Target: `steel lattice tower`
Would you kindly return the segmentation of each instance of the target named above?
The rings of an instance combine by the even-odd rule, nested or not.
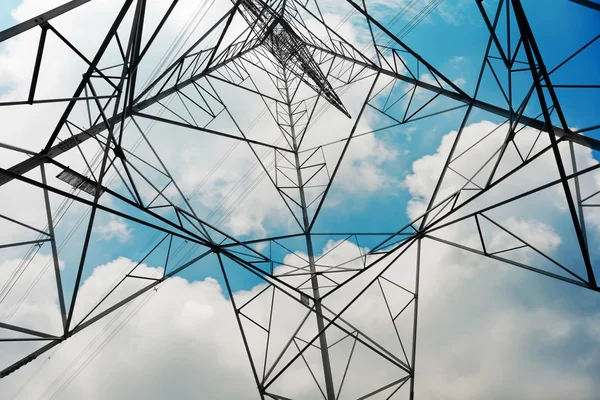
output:
[[[587,207],[595,207],[596,193],[589,193],[585,183],[600,165],[577,166],[575,149],[582,147],[600,151],[599,124],[573,129],[556,91],[577,89],[576,84],[553,84],[554,71],[547,68],[521,0],[501,0],[490,6],[487,1],[473,0],[489,35],[475,91],[468,94],[381,23],[365,1],[343,0],[341,4],[369,33],[362,48],[327,21],[318,0],[238,0],[175,59],[143,86],[138,78],[147,55],[158,47],[161,30],[179,1],[171,0],[161,20],[148,29],[145,0],[125,0],[92,58],[53,24],[92,0],[74,0],[0,33],[0,43],[34,32],[40,32],[27,96],[0,104],[2,109],[60,104],[62,110],[57,122],[49,127],[43,149],[37,152],[0,141],[2,153],[18,159],[12,166],[0,168],[1,196],[25,186],[39,190],[44,221],[40,226],[0,211],[0,218],[31,233],[31,239],[2,244],[2,248],[49,246],[60,311],[60,335],[0,321],[4,341],[41,343],[27,355],[0,367],[0,377],[6,377],[59,344],[192,266],[217,264],[232,306],[261,399],[322,398],[326,399],[415,398],[419,293],[422,247],[428,240],[590,290],[599,292],[586,219]],[[425,208],[417,218],[391,232],[326,232],[317,224],[351,142],[364,133],[364,120],[376,114],[378,123],[368,134],[412,123],[426,123],[441,115],[458,111],[463,116],[453,146]],[[265,178],[291,218],[290,232],[248,240],[241,239],[205,219],[161,155],[160,140],[148,133],[156,125],[245,145],[258,162]],[[90,309],[77,310],[77,302],[99,214],[116,216],[158,234],[138,264],[153,256],[165,260],[161,277],[137,276],[135,266]],[[567,211],[581,267],[560,262],[493,217],[493,211],[538,194],[556,186]],[[40,97],[37,90],[49,54],[44,51],[51,36],[86,65],[84,73],[71,97]],[[56,233],[60,199],[87,210],[74,276],[67,286],[60,264],[60,244]],[[498,194],[498,189],[547,156],[556,164],[550,180],[521,192]],[[373,331],[354,308],[373,291],[380,293],[390,332]],[[235,99],[236,94],[253,97],[269,118],[268,134],[251,133]],[[480,142],[466,143],[461,134],[477,111],[501,120],[502,129],[482,133]],[[461,173],[461,163],[489,135],[502,135],[499,147],[467,175]],[[351,258],[329,260],[315,249],[326,240],[356,243],[359,253]],[[251,298],[238,298],[239,274],[245,274],[265,286]],[[477,241],[448,239],[445,232],[468,223]],[[495,250],[488,235],[492,230],[510,236],[514,246]],[[335,116],[336,126],[325,127],[317,121],[325,111]],[[312,388],[300,396],[290,390],[299,378]],[[174,260],[174,248],[186,245],[194,247],[186,257]],[[344,94],[356,87],[363,101],[348,103]],[[335,141],[322,141],[319,131],[327,128],[336,131]],[[600,10],[595,2],[577,0],[593,14]],[[565,63],[596,41],[598,37],[574,50]],[[484,92],[495,91],[504,101],[488,101]],[[119,288],[134,280],[135,290],[122,294]],[[509,152],[519,155],[519,163],[506,164]],[[297,254],[294,263],[282,262],[282,254]],[[369,365],[353,365],[358,353]],[[535,255],[526,260],[514,255],[520,251]],[[346,378],[352,369],[365,379]],[[361,243],[370,243],[364,253]]]

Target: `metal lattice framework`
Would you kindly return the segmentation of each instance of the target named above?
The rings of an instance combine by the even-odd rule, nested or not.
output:
[[[329,23],[318,0],[238,0],[175,59],[142,85],[138,78],[149,52],[160,47],[158,37],[179,1],[172,0],[159,23],[148,29],[145,0],[124,0],[107,33],[91,57],[53,24],[92,0],[75,0],[0,33],[0,43],[39,31],[39,42],[33,62],[29,90],[24,97],[0,104],[1,109],[59,104],[63,113],[49,129],[40,152],[1,142],[0,150],[16,163],[0,168],[0,196],[27,186],[40,195],[44,220],[41,226],[0,210],[3,222],[28,232],[31,238],[0,244],[3,249],[26,248],[35,254],[43,246],[50,248],[60,314],[61,334],[51,334],[31,326],[0,322],[1,341],[35,344],[29,354],[0,367],[2,378],[169,279],[196,265],[218,265],[232,305],[261,399],[295,399],[298,394],[289,392],[290,382],[303,378],[310,388],[301,398],[414,398],[421,249],[425,242],[434,241],[590,290],[599,292],[585,219],[599,197],[584,184],[600,165],[577,166],[575,152],[580,146],[600,151],[599,124],[573,130],[559,92],[600,88],[597,84],[553,84],[556,71],[598,40],[600,34],[580,47],[549,71],[520,0],[501,0],[492,7],[480,0],[473,0],[487,29],[488,41],[475,90],[469,95],[377,20],[365,1],[343,0],[338,3],[368,35],[359,45]],[[424,211],[417,218],[391,232],[320,232],[318,222],[349,147],[361,136],[416,123],[426,124],[450,112],[463,115],[451,149]],[[242,143],[253,156],[290,218],[290,233],[244,241],[204,218],[168,163],[161,154],[161,138],[149,133],[156,124],[175,138],[178,132],[189,132],[229,143]],[[157,234],[148,251],[92,308],[78,309],[78,293],[85,278],[99,215],[115,216]],[[494,217],[494,212],[549,191],[565,205],[576,251],[572,265],[549,255]],[[44,51],[51,37],[85,65],[85,71],[71,97],[40,97],[38,89],[49,54]],[[86,211],[74,275],[66,281],[61,265],[61,243],[56,232],[64,210],[57,204],[72,204]],[[539,160],[550,158],[556,167],[544,181],[515,194],[502,188],[513,179],[521,179]],[[354,307],[375,292],[382,301],[375,306],[388,320],[389,332],[373,331]],[[475,111],[501,122],[473,143],[462,136]],[[236,99],[263,107],[270,126],[251,131]],[[162,277],[139,276],[135,269],[150,256],[164,260]],[[237,298],[240,273],[265,284],[252,298]],[[497,147],[480,162],[470,156],[489,138],[500,138]],[[459,240],[445,235],[456,226],[469,226],[476,240]],[[346,242],[356,243],[359,252],[351,258],[329,257]],[[498,249],[489,236],[498,233],[510,238],[512,245]],[[338,244],[319,257],[315,247],[331,239]],[[337,122],[335,128],[318,123],[327,110]],[[185,257],[174,257],[176,247],[192,248]],[[596,3],[578,0],[591,13],[598,11]],[[346,93],[354,90],[362,101],[347,101]],[[334,129],[337,136],[323,138],[322,129]],[[362,379],[348,378],[350,371],[361,371]],[[352,363],[358,353],[365,364]],[[135,281],[135,290],[120,290]],[[1,292],[18,279],[12,276]],[[292,254],[293,262],[282,259]]]

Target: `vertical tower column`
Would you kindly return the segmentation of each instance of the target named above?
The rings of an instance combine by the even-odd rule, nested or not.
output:
[[[293,75],[284,65],[282,68],[282,78],[284,82],[286,101],[288,108],[288,114],[293,146],[295,167],[298,183],[300,201],[302,212],[302,220],[307,250],[311,279],[311,283],[315,305],[314,304],[317,326],[319,333],[319,342],[323,367],[327,400],[334,400],[336,399],[331,368],[328,345],[325,331],[324,330],[325,324],[323,316],[319,286],[314,256],[314,252],[310,230],[310,223],[306,201],[299,154],[299,145],[296,136],[295,123],[292,110],[292,100],[289,89],[289,80]]]

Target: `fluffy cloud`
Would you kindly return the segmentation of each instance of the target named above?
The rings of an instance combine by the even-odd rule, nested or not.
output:
[[[236,235],[262,234],[271,226],[295,226],[288,210],[246,144],[237,145],[229,139],[218,139],[201,132],[185,132],[180,128],[159,123],[146,132],[151,144],[200,217],[205,218]],[[211,79],[211,84],[217,88],[227,108],[212,122],[209,128],[235,133],[237,129],[227,115],[231,113],[240,127],[252,139],[284,145],[283,134],[277,131],[260,98]],[[395,153],[380,140],[373,137],[361,140],[360,145],[351,145],[337,180],[342,191],[354,191],[360,186],[363,193],[374,193],[386,188],[392,180],[383,167],[386,162],[395,158]],[[64,36],[91,58],[110,22],[119,9],[120,1],[104,0],[88,4],[51,22]],[[0,112],[6,125],[13,127],[1,138],[4,142],[36,151],[43,146],[49,135],[49,129],[63,110],[59,103],[32,107],[1,108]],[[37,31],[33,30],[6,42],[0,54],[0,78],[8,89],[0,97],[3,102],[25,97],[30,83],[31,56],[36,53]],[[38,97],[70,97],[86,65],[50,33],[45,54],[53,56],[53,62],[44,62],[37,93]],[[147,80],[163,55],[160,49],[168,48],[191,15],[195,15],[200,5],[190,1],[181,1],[139,68],[139,83]],[[330,110],[308,130],[306,148],[335,140],[348,131],[354,122],[335,110]],[[129,149],[136,148],[136,155],[162,170],[154,156],[144,144],[136,144],[140,137],[131,123],[126,129],[124,145]],[[194,19],[195,27],[191,38],[187,40],[188,46],[227,9],[227,2],[217,2],[202,20]],[[360,82],[341,96],[346,107],[355,115],[363,101],[369,82]],[[62,2],[52,4],[24,1],[14,12],[14,17],[21,21]],[[169,3],[165,1],[148,4],[145,29],[149,32],[158,22]],[[132,158],[132,163],[145,174],[160,189],[167,183],[164,177]],[[84,173],[87,169],[78,153],[74,151],[60,157],[61,162]],[[133,172],[142,199],[147,203],[155,197],[156,191]],[[345,23],[339,33],[355,44],[361,36],[359,28]],[[178,98],[164,101],[169,109],[189,120],[188,112]],[[273,176],[274,154],[256,145],[256,151]],[[119,63],[117,45],[111,45],[101,64],[105,67]],[[6,168],[23,159],[24,155],[0,149],[4,155],[2,163]],[[87,123],[86,107],[76,107],[70,119],[85,127]],[[171,184],[163,192],[182,208],[187,208],[175,187]],[[332,170],[339,156],[339,148],[325,153],[328,169]],[[113,171],[110,187],[129,197],[120,179]],[[274,86],[266,74],[257,73],[253,78],[258,87]],[[172,112],[157,106],[149,112],[180,121]],[[90,141],[81,148],[90,160],[99,147]],[[56,169],[49,166],[49,181],[62,189],[65,184],[55,180]],[[340,22],[341,16],[327,13],[326,20],[332,23]],[[240,31],[244,23],[235,19],[232,30]],[[175,59],[187,46],[180,45],[170,58]],[[142,128],[148,128],[147,120],[139,119]],[[361,121],[362,129],[368,130],[368,121]],[[99,92],[106,84],[96,80]],[[65,131],[59,136],[64,140],[69,134]],[[314,20],[308,22],[309,26],[319,26]],[[300,90],[307,96],[312,96],[313,92]],[[328,105],[322,101],[318,109]],[[196,115],[198,122],[204,117]],[[21,217],[17,209],[14,216]],[[16,205],[20,200],[12,198]]]
[[[571,311],[561,304],[547,304],[548,297],[531,287],[528,274],[427,240],[424,245],[419,332],[417,392],[421,398],[569,398],[591,400],[598,391],[598,361],[587,351],[576,346],[583,342],[587,348],[599,348],[598,317]],[[127,308],[110,316],[0,382],[0,391],[11,395],[25,384],[19,398],[99,399],[166,398],[250,399],[258,398],[229,300],[215,279],[193,282],[174,277]],[[39,256],[20,281],[20,285],[2,305],[1,320],[6,321],[16,304],[21,305],[9,321],[59,335],[58,308],[55,299],[55,285],[49,256]],[[221,146],[222,153],[213,152],[210,141],[183,142],[185,150],[171,144],[175,129],[156,130],[152,136],[163,137],[159,147],[167,163],[183,165],[171,171],[181,182],[187,195],[198,185],[229,147]],[[508,227],[552,255],[563,242],[559,225],[543,216],[565,210],[551,198],[519,209],[504,209],[497,215]],[[390,183],[382,164],[396,155],[381,142],[371,137],[361,142],[361,147],[350,147],[346,169],[340,170],[340,184],[348,190],[361,186],[376,192]],[[405,183],[412,196],[408,212],[413,217],[423,210],[456,132],[446,135],[436,153],[418,160]],[[81,318],[134,263],[124,257],[95,268],[81,288],[75,320]],[[263,232],[267,210],[271,215],[279,201],[269,192],[257,189],[257,194],[232,214],[226,225],[236,233]],[[245,153],[207,182],[204,191],[195,201],[209,209],[222,201],[245,173],[253,155]],[[368,292],[363,301],[347,313],[348,318],[362,323],[361,328],[384,335],[376,296]],[[31,122],[15,131],[16,144],[37,143],[47,136],[43,119],[26,119]],[[530,174],[486,198],[488,202],[521,191],[550,177]],[[304,375],[283,382],[295,398],[313,398]],[[346,243],[320,261],[335,264],[360,254],[356,246]],[[495,126],[486,121],[466,127],[464,149]],[[368,383],[370,363],[358,357],[360,375],[348,384],[358,392]],[[0,282],[9,281],[22,260],[8,257],[0,266]],[[116,220],[106,224],[105,235],[120,239],[129,236],[128,228]],[[562,293],[576,305],[597,302],[579,289]],[[460,176],[450,174],[442,189],[445,195],[465,184]],[[14,359],[23,348],[4,343],[0,363]],[[477,236],[458,225],[446,234],[476,242]],[[136,268],[136,275],[150,277],[161,275],[162,269],[143,265]],[[499,135],[492,136],[491,144],[469,161],[480,160],[498,147]],[[3,78],[24,81],[17,65],[8,65]],[[588,150],[577,149],[581,168],[595,163]],[[113,297],[118,299],[143,284],[128,278],[127,285]],[[75,35],[88,20],[100,21],[104,18],[85,18],[65,28]],[[341,115],[322,121],[324,127],[348,124]],[[503,235],[492,236],[491,242],[499,248],[511,245]],[[263,288],[259,286],[235,295],[242,302]],[[21,9],[23,17],[40,5],[30,0]],[[296,321],[301,316],[290,306],[283,320]],[[6,48],[6,59],[19,59],[17,46]],[[114,11],[115,2],[98,2],[101,11]],[[339,309],[346,297],[332,298],[328,306]],[[350,93],[345,100],[351,108],[361,98]],[[530,294],[534,299],[525,308],[518,298]],[[414,254],[401,259],[400,265],[414,265]],[[295,256],[288,256],[285,263],[295,266],[302,265]],[[544,158],[540,171],[548,171],[552,163]],[[208,154],[206,164],[199,165],[199,152]],[[455,167],[463,174],[469,172],[469,165]],[[330,241],[322,251],[327,252],[338,244]],[[38,138],[24,138],[30,129]],[[35,40],[28,40],[30,50],[35,51]],[[408,279],[404,272],[398,272],[397,279]],[[56,73],[74,74],[57,67]],[[267,310],[257,310],[264,319]],[[20,201],[12,199],[16,211]],[[27,291],[35,281],[34,291]]]
[[[506,267],[489,263],[478,257],[461,255],[440,244],[425,241],[420,302],[417,390],[419,398],[431,399],[442,398],[559,398],[592,399],[598,389],[594,373],[597,363],[586,357],[587,351],[576,346],[577,341],[598,347],[597,319],[551,306],[542,300],[525,309],[513,294],[530,289],[506,278]],[[197,397],[199,393],[210,399],[257,399],[252,377],[229,301],[217,281],[210,279],[192,282],[177,277],[169,280],[134,303],[70,339],[64,344],[0,382],[3,393],[14,393],[32,373],[38,372],[17,398],[98,399],[105,398],[124,399],[134,397],[158,399],[168,396],[184,399]],[[80,300],[83,308],[89,307],[133,262],[122,258],[97,268],[81,289]],[[359,328],[369,332],[385,332],[385,320],[379,318],[376,292],[366,292],[364,300],[342,316],[351,323],[359,322]],[[347,383],[344,398],[363,392],[369,384],[370,370],[375,364],[368,362],[368,353],[357,353],[355,361],[362,371],[354,371],[357,378]],[[312,381],[301,374],[301,367],[296,365],[291,371],[299,379],[285,380],[281,389],[294,398],[310,398]],[[336,249],[320,260],[320,265],[329,265],[355,257],[359,250],[352,244],[331,242],[323,249],[324,253]],[[283,297],[278,299],[274,323],[289,331],[303,314]],[[55,313],[57,308],[41,298],[31,298],[25,304],[31,318],[48,313],[48,306]],[[259,285],[251,290],[236,293],[239,306],[264,288]],[[162,270],[142,265],[135,270],[141,276],[159,276]],[[253,308],[258,322],[268,319],[268,307]],[[574,303],[586,298],[580,289],[569,293]],[[298,257],[289,255],[285,261],[291,265],[302,265]],[[398,265],[409,265],[415,258],[410,255]],[[326,302],[327,307],[336,308],[338,299]],[[392,343],[384,335],[378,337],[384,345]],[[40,289],[51,291],[50,279]],[[274,349],[282,345],[278,339],[271,342]],[[291,270],[287,267],[276,272],[281,275]],[[251,344],[255,331],[249,330]],[[573,366],[567,370],[562,366],[566,363]],[[332,350],[336,357],[346,358]],[[511,268],[510,274],[520,274]]]
[[[110,220],[104,224],[98,225],[94,228],[99,235],[102,240],[111,240],[116,238],[121,242],[127,242],[131,237],[133,231],[125,222],[122,218],[116,218]]]
[[[499,152],[507,132],[507,124],[499,125],[485,120],[467,125],[459,141],[451,164],[441,185],[436,204],[461,189],[478,189],[484,187],[497,160]],[[412,195],[408,211],[410,217],[415,218],[424,211],[432,195],[440,173],[457,136],[457,132],[453,131],[443,137],[439,146],[434,154],[424,156],[413,164],[413,173],[406,177],[404,183]],[[560,177],[552,151],[546,151],[543,155],[500,184],[493,188],[472,206],[467,207],[469,212],[479,209],[551,182]],[[556,223],[555,218],[565,218],[567,206],[563,189],[559,184],[528,197],[509,206],[511,215],[522,218],[533,217],[551,224]],[[520,127],[515,139],[516,145],[524,158],[530,151],[530,156],[536,155],[551,143],[546,134],[538,136],[537,130]],[[494,176],[494,182],[522,163],[519,154],[511,144],[507,149]],[[600,189],[600,177],[595,171],[579,177],[582,190],[582,199]],[[580,146],[574,146],[574,157],[579,171],[597,163],[593,157],[591,149]],[[567,143],[560,143],[560,152],[567,174],[572,173],[572,157]],[[596,227],[597,214],[594,210],[586,210],[586,216]],[[458,204],[469,198],[465,193]],[[571,183],[571,192],[575,193],[575,186]],[[467,184],[467,178],[472,180]],[[555,212],[548,213],[549,209]],[[512,206],[518,204],[517,208]]]
[[[567,307],[560,301],[549,304],[543,286],[531,286],[534,279],[542,279],[504,264],[468,254],[436,242],[424,240],[421,272],[417,391],[420,398],[557,398],[592,399],[597,391],[597,360],[585,349],[599,346],[597,315],[585,313],[577,307],[597,300],[581,289],[561,286],[559,298],[568,298],[571,306]],[[128,398],[134,395],[158,399],[170,394],[182,399],[196,397],[199,389],[208,398],[256,398],[253,381],[231,309],[231,304],[216,281],[212,279],[194,282],[175,277],[143,297],[140,309],[136,303],[70,339],[48,358],[43,357],[0,382],[8,393],[17,390],[33,371],[45,364],[20,395],[34,398],[47,390],[50,397],[68,383],[56,398],[105,398]],[[376,291],[367,291],[360,302],[343,314],[344,319],[359,329],[376,337],[384,346],[393,347]],[[519,235],[535,238],[532,244],[551,255],[555,254],[562,239],[553,227],[534,218],[520,218],[514,209],[504,209],[506,226]],[[96,269],[81,288],[80,310],[88,310],[133,263],[122,258]],[[355,258],[365,251],[348,242],[341,243],[330,241],[323,249],[318,262],[324,268]],[[301,374],[301,366],[294,367],[279,389],[295,398],[312,398],[311,381]],[[345,395],[364,392],[371,382],[365,381],[376,361],[365,353],[356,356],[356,378],[347,383]],[[283,296],[277,300],[279,325],[284,333],[293,328],[303,316],[296,303]],[[426,162],[445,158],[437,153],[417,161],[407,184],[416,195],[420,187],[417,183],[431,178]],[[416,258],[410,253],[399,260],[388,275],[398,282],[408,281]],[[350,285],[347,293],[327,299],[325,306],[340,310],[351,294],[367,282],[366,277]],[[283,277],[304,266],[306,254],[286,256],[285,265],[275,272]],[[50,305],[40,297],[29,300],[30,319]],[[250,299],[264,287],[260,286],[235,294],[238,305]],[[268,305],[260,303],[251,316],[260,322],[268,319]],[[136,269],[136,276],[159,276],[162,270],[142,265]],[[497,232],[488,242],[498,248],[511,246],[506,237]],[[475,241],[476,236],[456,225],[449,234]],[[261,337],[250,329],[247,337],[254,346]],[[283,347],[284,334],[271,342],[274,349]],[[557,209],[553,202],[547,202],[542,213]],[[343,355],[333,352],[335,364],[345,359]],[[298,283],[299,277],[287,277],[287,283]],[[51,292],[53,281],[49,279],[44,290]],[[346,267],[360,266],[360,257]],[[415,195],[412,203],[423,202],[423,197]],[[526,307],[520,299],[526,295],[530,298]],[[390,376],[380,370],[379,380]],[[522,253],[520,260],[526,262],[529,255]],[[116,330],[119,336],[107,343]],[[222,384],[234,379],[237,385]],[[573,365],[568,371],[563,368],[565,364]],[[330,342],[337,336],[329,333]],[[303,334],[314,333],[314,327]],[[410,323],[402,328],[410,331]],[[393,307],[401,304],[392,300]]]
[[[37,366],[44,364],[43,369],[21,394],[21,398],[36,398],[49,388],[47,396],[53,396],[70,377],[77,377],[57,398],[146,398],[159,399],[172,396],[179,398],[196,398],[200,392],[207,398],[253,399],[252,384],[247,362],[243,357],[243,349],[229,302],[225,298],[218,283],[212,279],[199,282],[189,282],[180,278],[173,278],[156,292],[152,291],[130,306],[67,341],[63,347],[42,356],[36,361]],[[98,267],[82,287],[80,299],[84,308],[99,297],[112,282],[131,264],[130,260],[122,258]],[[48,313],[49,301],[33,298],[23,305],[30,309],[30,318],[38,318]],[[35,370],[27,368],[16,373],[12,382],[8,379],[2,381],[2,392],[9,396],[20,384],[20,380]],[[145,276],[160,274],[160,270],[142,265],[135,272]],[[51,292],[51,285],[48,281],[40,290]],[[226,380],[235,381],[235,385],[223,385]],[[7,352],[1,358],[6,361]],[[118,330],[118,336],[111,340]],[[3,265],[2,272],[8,269]]]

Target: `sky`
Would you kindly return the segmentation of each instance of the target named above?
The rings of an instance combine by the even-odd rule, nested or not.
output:
[[[0,20],[0,25],[3,30],[14,25],[16,21],[12,17],[10,12],[20,4],[20,1],[10,0],[4,3],[2,16]]]
[[[425,240],[423,256],[416,387],[418,398],[569,398],[592,399],[600,388],[600,301],[596,293],[446,246],[433,240]],[[143,300],[116,312],[0,382],[0,390],[16,398],[63,399],[88,398],[182,398],[233,399],[258,398],[217,260],[213,255],[151,291]],[[315,225],[315,232],[394,232],[414,218],[425,208],[465,112],[461,109],[354,139]],[[283,203],[264,176],[247,147],[234,147],[229,139],[197,136],[183,129],[157,125],[149,134],[159,154],[199,214],[242,240],[282,235],[298,231]],[[468,94],[473,93],[488,37],[475,2],[447,0],[402,40]],[[76,315],[81,316],[127,270],[138,264],[136,275],[159,276],[164,268],[165,241],[145,260],[142,252],[161,238],[148,228],[99,212],[84,270]],[[488,214],[551,258],[581,274],[585,273],[560,187],[553,187],[537,195],[499,208]],[[598,34],[600,14],[563,0],[538,13],[533,2],[523,4],[546,63],[551,69]],[[0,316],[31,326],[54,327],[51,317],[58,315],[47,246],[43,246],[25,271]],[[457,173],[472,174],[500,144],[506,129],[501,128],[470,151],[468,146],[499,126],[503,119],[480,110],[472,111],[458,147],[467,152],[443,184],[442,193],[449,193],[465,183]],[[6,123],[0,141],[38,151],[57,119],[60,108],[50,105],[36,108],[12,107],[0,110]],[[57,28],[91,57],[116,10],[117,1],[97,0],[77,10],[72,19],[55,20]],[[0,47],[0,98],[11,101],[26,90],[38,36],[32,34]],[[271,144],[279,137],[268,117],[255,119],[265,107],[257,98],[214,82],[231,112],[243,127],[255,126],[250,135]],[[71,93],[85,66],[53,41],[56,50],[41,77],[40,96]],[[555,160],[545,156],[462,212],[466,213],[556,178]],[[61,253],[65,288],[72,288],[85,229],[84,208],[73,205],[57,228],[57,238],[68,243]],[[570,127],[578,129],[597,124],[598,89],[556,89]],[[347,235],[326,235],[314,238],[315,253],[331,264],[355,257],[383,240],[381,235],[363,236],[341,243]],[[554,85],[598,85],[598,42],[553,74]],[[14,199],[2,193],[4,209],[43,229],[41,194],[16,183]],[[354,122],[331,108],[307,133],[306,147],[327,143],[346,134]],[[361,133],[390,125],[374,107],[386,107],[386,98],[399,99],[408,86],[386,86],[386,77],[377,82],[382,93],[372,100],[356,132]],[[350,309],[348,314],[387,343],[380,299],[368,291],[363,303]],[[197,6],[183,2],[141,71],[146,77]],[[0,30],[45,10],[33,1],[12,0],[0,6]],[[360,352],[350,370],[352,378],[340,398],[356,398],[367,389],[369,356]],[[254,247],[294,266],[306,255],[306,248],[300,239],[287,239],[266,248]],[[416,15],[413,11],[394,23],[396,2],[374,1],[366,3],[375,16],[392,31],[400,31]],[[230,274],[234,297],[240,303],[263,290],[262,280],[242,271]],[[475,225],[457,223],[434,234],[473,248],[479,246]],[[279,389],[294,398],[315,398],[298,366]],[[340,95],[347,108],[356,116],[373,79],[372,75]],[[356,45],[368,43],[364,21],[355,15],[337,31]],[[510,259],[562,274],[553,263],[531,250],[510,252]],[[504,101],[488,68],[478,98],[497,105]],[[485,243],[501,252],[515,245],[515,241],[485,221],[489,234]],[[3,250],[0,261],[0,277],[10,278],[25,254]],[[548,138],[533,142],[537,132],[525,127],[514,147],[539,151]],[[203,252],[176,238],[172,248],[181,248],[170,268]],[[401,282],[415,264],[415,255],[409,252],[389,273]],[[330,1],[320,3],[329,22],[338,23],[349,8]],[[597,164],[597,154],[578,145],[574,154],[580,168]],[[589,243],[597,243],[600,221],[593,209],[586,211]],[[326,146],[315,162],[325,161],[330,173],[342,146]],[[226,10],[229,3],[217,1],[194,37]],[[582,182],[584,196],[600,189],[600,177],[590,172]],[[301,317],[291,304],[279,323],[291,326]],[[157,221],[123,205],[111,203],[105,203],[131,216]],[[8,359],[28,350],[3,342]],[[210,127],[232,129],[225,111]],[[511,150],[502,167],[519,166],[518,154]],[[74,168],[83,168],[81,159],[71,155],[60,159]],[[433,112],[458,104],[440,99],[429,108]],[[148,148],[138,148],[139,157],[157,165]],[[399,119],[407,102],[404,97],[390,113]],[[20,235],[20,231],[5,230],[0,236],[4,243]],[[577,23],[577,29],[559,28],[565,15]],[[1,168],[13,165],[16,155],[4,152]],[[126,187],[116,178],[109,186],[127,197]],[[432,83],[432,74],[420,66],[418,79]],[[423,104],[430,98],[422,91],[415,91],[415,104]],[[266,318],[268,306],[251,310],[258,320]],[[111,302],[139,287],[139,282],[128,285]],[[532,82],[526,71],[514,76],[515,81]],[[129,126],[128,147],[140,136]],[[163,3],[156,3],[151,19],[156,23]],[[566,164],[572,159],[567,147],[560,149]],[[592,261],[597,265],[600,254],[590,245]],[[257,74],[257,84],[269,86],[266,76]],[[540,112],[533,103],[525,111],[530,116]],[[332,299],[331,308],[344,303],[344,296]],[[381,365],[378,376],[395,375]],[[183,201],[171,186],[169,197]],[[586,134],[600,140],[599,129]],[[186,112],[175,100],[172,110]],[[150,170],[154,182],[165,182]],[[53,205],[59,206],[59,196],[52,196]],[[153,196],[147,185],[143,197]],[[196,109],[198,120],[207,116]],[[65,289],[68,301],[73,289]]]

